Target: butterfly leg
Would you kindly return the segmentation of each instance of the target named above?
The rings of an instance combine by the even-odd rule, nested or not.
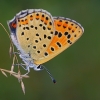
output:
[[[16,54],[20,55],[19,54],[21,53],[17,52],[9,52],[10,56]]]
[[[14,66],[21,66],[25,71],[26,69],[27,73],[23,75],[27,75],[30,71],[30,70],[29,66],[26,66],[26,64],[21,64],[23,63],[19,64],[14,64]],[[25,67],[26,67],[26,68],[25,69]]]
[[[14,66],[20,66],[25,70],[27,70],[27,68],[23,67],[27,65],[21,63],[22,64],[14,64]]]
[[[17,52],[13,52],[12,54],[18,54],[19,55],[21,53]]]
[[[27,73],[23,75],[27,75],[30,71],[30,69],[27,65]]]

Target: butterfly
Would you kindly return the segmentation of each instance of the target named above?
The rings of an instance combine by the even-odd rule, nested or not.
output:
[[[26,68],[24,68],[28,71],[27,74],[30,72],[30,68],[32,68],[37,71],[43,69],[42,64],[50,60],[59,54],[70,46],[78,40],[82,35],[84,31],[83,27],[77,22],[71,19],[62,17],[53,17],[50,13],[45,10],[41,9],[26,9],[28,10],[23,10],[18,13],[13,19],[8,21],[8,26],[10,30],[10,35],[13,43],[16,47],[18,51],[19,57],[23,60],[24,64],[19,64],[23,67],[25,64]]]

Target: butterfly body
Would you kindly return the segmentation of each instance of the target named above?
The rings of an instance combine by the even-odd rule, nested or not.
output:
[[[11,33],[11,37],[12,41],[17,48],[18,49],[20,58],[24,61],[25,64],[28,71],[29,71],[29,68],[33,68],[36,70],[41,70],[41,67],[37,67],[40,65],[48,61],[53,58],[66,49],[70,46],[80,38],[84,31],[83,27],[78,23],[75,21],[68,18],[60,17],[52,17],[52,15],[48,12],[46,10],[40,9],[26,9],[28,10],[23,10],[17,14],[16,15],[12,20],[8,21],[8,25]]]

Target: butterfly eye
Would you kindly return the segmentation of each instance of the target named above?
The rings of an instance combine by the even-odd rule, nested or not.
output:
[[[44,69],[41,65],[34,67],[35,72],[36,71],[40,71]]]

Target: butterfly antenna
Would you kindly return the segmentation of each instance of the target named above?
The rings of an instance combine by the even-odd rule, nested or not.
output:
[[[53,83],[56,83],[56,81],[51,74],[48,69],[44,66],[43,67],[49,75],[52,80]]]

